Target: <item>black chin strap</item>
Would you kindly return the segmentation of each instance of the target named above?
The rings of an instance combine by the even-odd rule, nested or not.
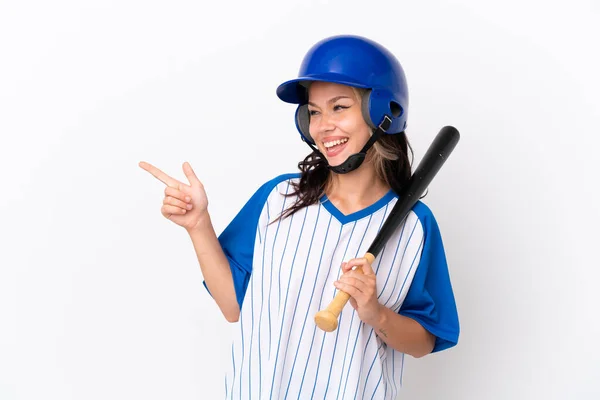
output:
[[[327,165],[328,169],[339,174],[345,174],[358,168],[363,162],[366,156],[367,151],[371,148],[381,135],[385,133],[390,126],[392,121],[386,114],[378,127],[359,153],[352,154],[341,164],[337,166],[333,166]],[[326,157],[310,142],[306,141],[307,144],[316,152],[321,155],[326,162]]]

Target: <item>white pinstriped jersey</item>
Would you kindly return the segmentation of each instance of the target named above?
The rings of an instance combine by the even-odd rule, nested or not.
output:
[[[231,365],[225,380],[226,399],[395,399],[402,382],[404,355],[386,345],[369,325],[362,323],[354,309],[348,304],[341,313],[337,330],[327,334],[317,328],[313,319],[316,313],[328,305],[337,293],[333,283],[340,275],[342,262],[364,255],[396,202],[398,197],[392,190],[373,205],[350,215],[343,215],[324,195],[318,203],[302,209],[291,216],[271,224],[296,198],[281,195],[292,191],[291,180],[299,179],[299,174],[286,174],[269,181],[259,189],[220,236],[219,240],[230,262],[236,293],[241,309],[240,320],[234,325],[237,333],[231,349]],[[396,230],[372,265],[377,277],[378,298],[380,303],[402,314],[415,319],[436,336],[435,352],[453,346],[458,340],[458,319],[439,230],[429,209],[419,201],[406,219]]]

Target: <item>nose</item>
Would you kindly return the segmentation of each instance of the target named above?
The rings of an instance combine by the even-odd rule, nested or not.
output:
[[[335,129],[335,121],[333,117],[333,116],[326,112],[321,113],[315,122],[316,122],[316,132],[322,133],[325,132],[329,132]],[[311,121],[312,123],[312,118]]]

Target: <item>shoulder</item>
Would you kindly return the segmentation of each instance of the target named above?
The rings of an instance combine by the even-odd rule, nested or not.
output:
[[[287,173],[278,175],[263,183],[255,192],[248,202],[263,206],[273,195],[282,195],[275,197],[280,197],[288,191],[292,181],[300,179],[300,173]]]
[[[257,189],[257,194],[259,194],[266,199],[268,197],[274,192],[276,188],[281,188],[276,192],[281,192],[281,190],[287,193],[286,186],[290,185],[292,181],[297,181],[300,177],[300,173],[286,173],[278,175],[262,184],[258,190]]]
[[[278,175],[266,182],[262,185],[263,187],[272,189],[281,183],[288,183],[293,180],[298,180],[302,174],[298,173],[284,173],[286,174],[282,174]]]
[[[424,220],[425,221],[432,219],[436,219],[435,218],[432,211],[428,205],[419,200],[415,204],[412,209],[412,210],[423,224]]]
[[[426,204],[419,200],[413,207],[412,210],[419,222],[422,228],[424,236],[426,236],[430,233],[438,232],[439,228],[435,217],[433,212],[430,207]]]

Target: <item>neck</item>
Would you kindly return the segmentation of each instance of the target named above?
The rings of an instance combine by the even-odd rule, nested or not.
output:
[[[377,177],[374,166],[366,161],[357,169],[346,174],[338,174],[331,172],[325,189],[328,199],[338,206],[338,208],[351,212],[357,211],[374,203],[386,194],[390,190],[390,186]]]

